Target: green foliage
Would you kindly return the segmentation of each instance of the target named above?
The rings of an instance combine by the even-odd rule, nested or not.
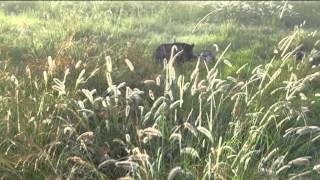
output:
[[[24,3],[1,2],[0,25],[0,179],[115,179],[123,177],[135,179],[272,179],[319,178],[319,110],[320,104],[319,83],[320,79],[319,68],[312,68],[306,61],[312,50],[318,49],[317,42],[319,35],[315,31],[318,24],[317,8],[320,3],[294,2],[184,2],[30,2]],[[179,65],[172,64],[173,58],[163,65],[157,65],[152,58],[153,51],[159,44],[176,40],[195,44],[196,54],[208,49],[218,55],[215,62],[194,61]],[[304,46],[307,56],[301,63],[293,62],[292,51],[300,44]]]

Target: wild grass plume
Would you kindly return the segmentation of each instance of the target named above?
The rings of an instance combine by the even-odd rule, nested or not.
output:
[[[320,95],[319,88],[320,76],[318,67],[308,61],[318,59],[319,37],[317,30],[320,24],[318,11],[320,3],[316,2],[284,2],[0,2],[0,17],[0,179],[219,179],[318,179],[320,175],[319,154],[320,126],[319,119]],[[174,54],[159,64],[155,63],[152,54],[161,43],[183,42],[195,45],[193,51],[198,55],[205,50],[215,53],[216,59],[211,62],[199,58],[178,64],[174,63],[179,54]],[[300,62],[294,59],[298,50],[305,53]]]

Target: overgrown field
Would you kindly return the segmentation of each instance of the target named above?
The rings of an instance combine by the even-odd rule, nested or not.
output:
[[[7,2],[0,2],[0,179],[191,179],[320,179],[320,76],[319,67],[311,67],[308,60],[319,48],[320,2],[237,2],[216,2]],[[195,54],[205,50],[213,51],[217,56],[216,61],[208,63],[198,60],[175,66],[173,58],[163,66],[156,64],[152,57],[153,52],[159,44],[175,41],[195,44]],[[293,57],[296,48],[302,44],[306,55],[302,62],[296,62]]]

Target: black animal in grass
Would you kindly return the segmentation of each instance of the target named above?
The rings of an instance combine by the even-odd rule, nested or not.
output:
[[[320,64],[320,53],[318,52],[314,52],[312,53],[311,51],[311,57],[309,58],[309,62],[311,66],[319,66]],[[305,57],[306,56],[304,51],[300,50],[298,50],[294,55],[294,57],[297,62],[301,62]]]
[[[176,61],[179,65],[180,64],[186,61],[190,61],[197,58],[197,57],[193,52],[194,44],[190,44],[178,42],[174,42],[176,43],[172,43],[162,44],[156,48],[156,49],[153,55],[156,62],[158,63],[162,63],[164,59],[168,59],[166,60],[169,61],[172,53],[172,48],[176,47],[175,48],[173,52],[173,56],[174,56],[181,51],[183,51],[176,57]]]
[[[208,50],[204,50],[206,51],[201,52],[199,56],[200,59],[206,61],[207,62],[211,62],[215,60],[216,58],[214,54],[210,51]]]
[[[298,62],[302,61],[305,56],[305,52],[301,50],[298,50],[294,55],[295,60]]]

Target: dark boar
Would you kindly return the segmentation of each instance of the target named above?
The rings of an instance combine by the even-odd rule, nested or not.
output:
[[[299,62],[302,61],[305,56],[305,55],[304,51],[300,50],[298,50],[294,55],[295,60]]]
[[[197,57],[193,54],[193,50],[194,44],[180,43],[169,43],[167,44],[162,44],[156,48],[155,52],[154,53],[154,59],[155,59],[157,63],[162,63],[164,59],[170,60],[172,49],[175,45],[177,49],[176,48],[173,52],[173,56],[177,54],[177,53],[181,51],[183,52],[176,57],[176,62],[178,63],[182,63],[185,61],[189,61]]]
[[[210,51],[206,50],[206,51],[201,52],[199,56],[200,59],[205,61],[208,62],[214,61],[216,58],[214,54]]]

